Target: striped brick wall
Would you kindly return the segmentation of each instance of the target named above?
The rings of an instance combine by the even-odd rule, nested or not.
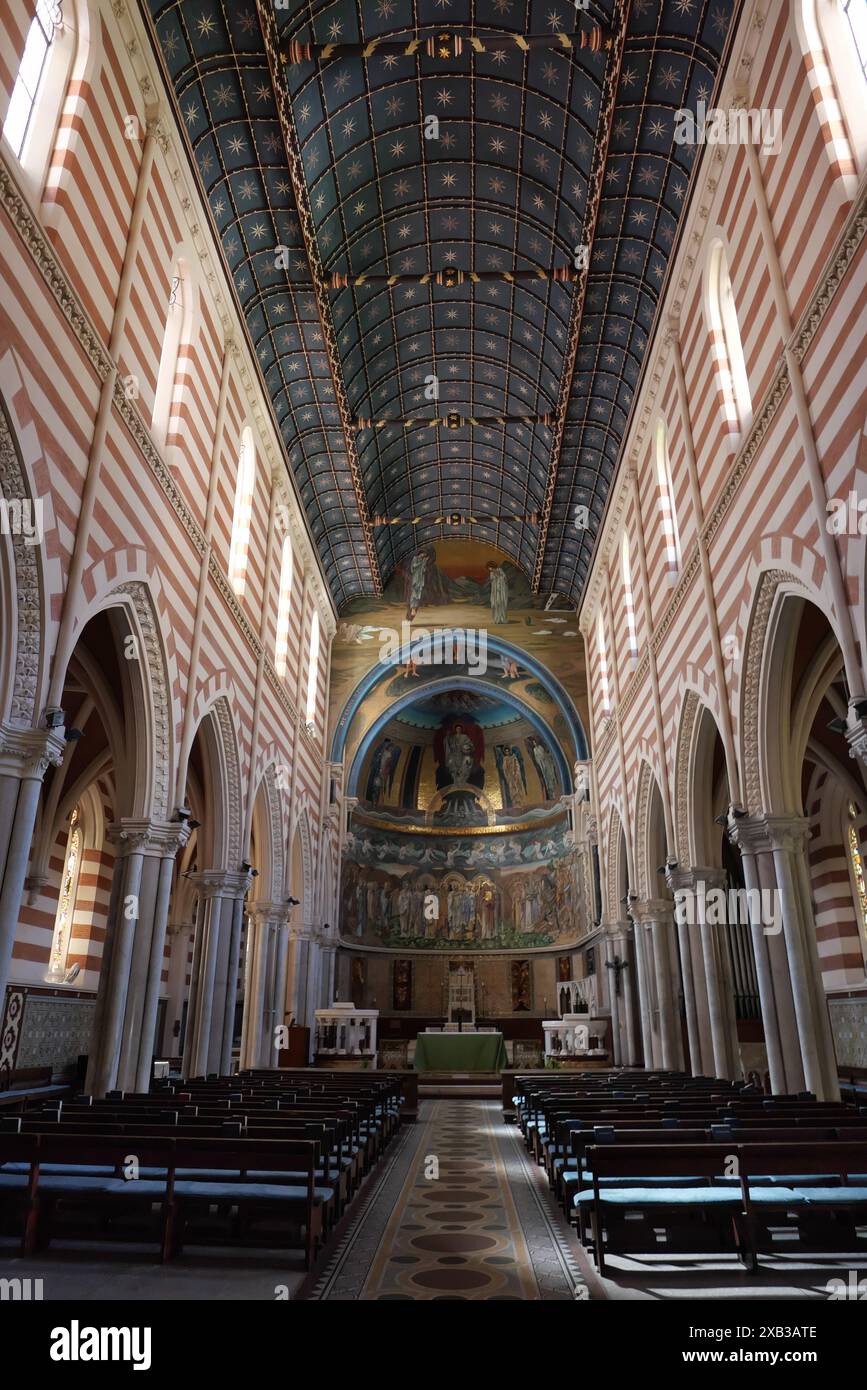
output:
[[[686,693],[693,689],[716,714],[727,709],[740,777],[746,774],[748,732],[742,726],[745,703],[758,697],[745,687],[747,641],[762,574],[784,570],[834,623],[830,584],[822,552],[824,518],[812,504],[802,428],[787,380],[779,386],[784,339],[746,151],[737,145],[704,149],[697,164],[696,185],[657,322],[676,325],[686,387],[687,412],[682,411],[675,368],[676,344],[664,329],[653,336],[623,458],[635,469],[648,568],[651,634],[645,629],[637,570],[638,524],[624,465],[615,480],[580,619],[587,642],[599,826],[608,826],[613,806],[623,811],[635,861],[637,798],[642,760],[654,764],[676,818],[678,737]],[[777,155],[759,151],[759,164],[803,377],[818,458],[828,496],[842,497],[864,480],[867,401],[863,364],[867,350],[864,169],[843,139],[841,121],[822,86],[830,77],[815,54],[805,51],[799,5],[773,5],[762,27],[752,22],[758,5],[745,6],[729,72],[749,74],[748,106],[781,108],[782,149]],[[854,907],[842,846],[813,837],[809,848],[825,987],[864,984],[863,957],[853,931]],[[752,423],[742,427],[726,398],[717,337],[708,309],[708,259],[717,241],[726,248],[752,403]],[[656,468],[656,425],[661,418],[667,426],[674,500],[682,546],[682,569],[671,583]],[[864,537],[843,535],[836,543],[864,669]],[[621,566],[621,533],[629,534],[639,648],[638,663],[630,661]],[[611,721],[603,721],[596,636],[597,613],[603,613],[612,699],[615,673],[622,697]],[[655,652],[663,730],[661,748],[656,731],[647,635]],[[696,540],[703,525],[711,573],[710,605],[704,591]],[[700,516],[690,488],[687,447],[690,438],[697,464]],[[724,688],[716,680],[712,627],[722,643]],[[738,96],[733,75],[719,103],[729,106]],[[625,786],[620,774],[617,723],[627,759]],[[602,836],[603,882],[608,848]]]
[[[36,493],[48,499],[51,520],[41,561],[45,575],[44,673],[50,669],[98,419],[104,358],[114,332],[125,261],[131,270],[128,304],[117,339],[117,366],[130,406],[126,417],[116,404],[108,413],[105,443],[97,453],[101,473],[78,605],[82,625],[122,584],[143,583],[152,594],[170,678],[171,763],[175,767],[186,707],[207,711],[209,692],[226,692],[238,741],[240,824],[268,761],[295,770],[295,802],[282,790],[283,856],[287,863],[291,826],[305,806],[310,816],[312,854],[319,854],[328,640],[336,619],[272,421],[215,247],[205,240],[206,225],[180,144],[166,125],[155,132],[151,170],[142,176],[147,128],[143,76],[148,50],[137,9],[100,0],[91,4],[58,113],[56,136],[40,187],[10,159],[11,187],[21,191],[0,210],[0,246],[5,286],[0,315],[0,387]],[[97,987],[113,856],[109,845],[85,854],[69,957],[83,966],[76,986]],[[12,974],[17,983],[39,983],[47,967],[57,898],[49,883],[22,907]],[[240,444],[245,427],[252,429],[256,461],[243,595],[234,596],[227,575]],[[177,357],[165,441],[149,438],[173,277],[179,264],[184,271],[185,324]],[[285,676],[274,668],[281,549],[273,545],[270,602],[264,613],[271,491],[278,487],[280,527],[292,535],[293,571]],[[12,0],[0,11],[0,122],[6,109],[30,18],[25,0]],[[311,615],[316,607],[322,624],[315,733],[302,730]],[[194,671],[191,662],[209,492],[213,480],[215,500],[199,659]],[[258,747],[251,746],[261,633],[265,651]],[[133,244],[129,236],[137,197],[145,199],[140,238]],[[227,383],[222,431],[216,433],[223,372]],[[71,19],[79,7],[71,0],[63,8]]]

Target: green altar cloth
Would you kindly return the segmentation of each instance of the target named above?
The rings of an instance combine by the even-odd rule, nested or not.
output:
[[[492,1033],[469,1032],[458,1033],[420,1033],[417,1039],[414,1063],[415,1070],[425,1072],[445,1071],[468,1072],[498,1072],[508,1065],[502,1034],[498,1032]]]

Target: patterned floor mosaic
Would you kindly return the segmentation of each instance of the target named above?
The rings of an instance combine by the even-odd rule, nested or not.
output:
[[[496,1101],[463,1099],[425,1101],[419,1123],[403,1132],[384,1178],[351,1228],[311,1295],[314,1300],[568,1300],[587,1298],[587,1290],[570,1250],[570,1236],[549,1197],[541,1173],[528,1162],[518,1129],[504,1124]]]

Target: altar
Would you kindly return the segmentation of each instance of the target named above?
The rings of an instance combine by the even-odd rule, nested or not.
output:
[[[421,1032],[417,1037],[414,1065],[415,1070],[423,1072],[499,1072],[508,1064],[502,1033],[494,1031],[465,1031],[458,1032]]]

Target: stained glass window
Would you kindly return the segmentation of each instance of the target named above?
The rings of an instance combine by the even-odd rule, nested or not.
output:
[[[858,905],[859,925],[862,938],[862,947],[867,957],[867,882],[865,876],[862,853],[855,821],[858,813],[854,804],[849,803],[849,820],[847,826],[848,849]]]
[[[49,969],[46,979],[54,981],[62,980],[65,975],[71,930],[76,898],[82,848],[82,837],[77,807],[72,813],[55,923]]]

